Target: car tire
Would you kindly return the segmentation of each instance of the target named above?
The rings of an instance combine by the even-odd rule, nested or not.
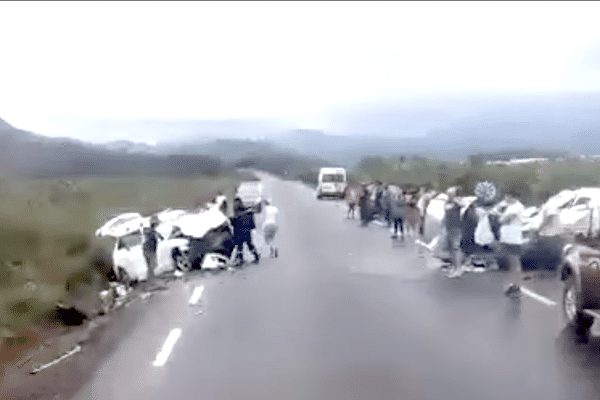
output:
[[[121,267],[117,267],[117,270],[118,282],[126,286],[126,287],[130,287],[132,284],[132,280],[130,276],[125,269]]]
[[[192,270],[193,266],[193,264],[191,260],[187,251],[181,252],[177,251],[174,256],[175,264],[175,265],[177,269],[184,272],[188,272]]]
[[[577,337],[579,343],[587,343],[589,337],[590,329],[594,322],[594,317],[584,313],[581,304],[580,292],[578,292],[575,280],[575,276],[570,274],[564,282],[564,287],[562,303],[563,316],[568,327],[572,328]]]

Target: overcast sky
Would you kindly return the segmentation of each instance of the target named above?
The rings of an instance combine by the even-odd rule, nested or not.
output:
[[[0,117],[24,129],[42,129],[45,117],[141,118],[189,118],[207,119],[283,117],[302,128],[327,129],[331,123],[326,116],[342,107],[376,101],[409,104],[428,96],[477,92],[487,94],[580,91],[600,91],[600,2],[174,2],[0,2]]]

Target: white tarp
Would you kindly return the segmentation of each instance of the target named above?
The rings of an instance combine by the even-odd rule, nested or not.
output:
[[[522,203],[515,199],[505,199],[497,204],[494,208],[496,212],[500,213],[499,220],[501,225],[500,230],[500,242],[515,245],[520,245],[524,244],[523,231],[523,220],[522,216],[525,209]]]
[[[474,236],[475,243],[480,246],[484,246],[492,244],[495,240],[495,237],[492,231],[491,226],[489,219],[489,211],[482,207],[477,207],[475,210],[477,215],[478,223],[475,231]]]

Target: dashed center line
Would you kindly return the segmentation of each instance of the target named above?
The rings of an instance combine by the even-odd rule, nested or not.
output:
[[[175,344],[181,335],[182,330],[178,328],[174,328],[169,334],[161,350],[157,355],[155,360],[153,363],[154,366],[163,366],[166,362]]]
[[[548,306],[556,306],[557,303],[551,300],[532,291],[522,286],[521,287],[521,292],[526,295]]]
[[[198,287],[195,287],[194,291],[190,299],[189,304],[192,305],[196,304],[199,300],[201,296],[204,289],[204,286],[202,285]]]

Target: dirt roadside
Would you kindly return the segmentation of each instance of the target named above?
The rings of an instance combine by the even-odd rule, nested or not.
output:
[[[20,351],[13,362],[4,364],[0,385],[0,399],[43,399],[62,400],[72,398],[93,376],[95,372],[110,355],[114,353],[121,341],[127,337],[153,308],[154,299],[161,294],[162,290],[146,291],[137,288],[130,290],[126,296],[120,298],[121,304],[106,315],[98,316],[87,321],[81,327],[65,328],[57,328],[41,324],[30,328],[29,339],[35,342],[24,343],[22,346],[27,348]],[[169,282],[177,278],[168,276],[161,279],[160,286],[168,291]],[[57,349],[72,349],[69,351],[57,351]],[[15,345],[15,351],[20,349]]]

